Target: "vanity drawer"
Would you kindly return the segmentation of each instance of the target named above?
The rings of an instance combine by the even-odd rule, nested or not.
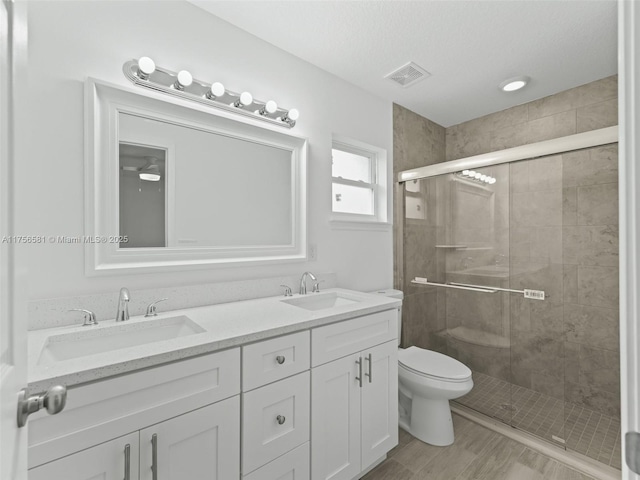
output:
[[[310,375],[308,371],[297,375],[243,394],[242,437],[242,473],[246,475],[300,445],[309,441],[310,431]]]
[[[88,384],[68,388],[67,403],[65,409],[57,415],[47,415],[44,410],[31,416],[28,423],[29,435],[28,461],[31,468],[131,432],[236,395],[240,392],[240,348],[213,353],[114,377]]]
[[[243,347],[243,391],[247,391],[299,373],[310,368],[310,337],[309,330],[264,341]]]
[[[314,367],[345,356],[362,350],[397,338],[398,332],[397,327],[399,309],[392,309],[313,329],[311,338],[312,350],[312,366]]]
[[[288,453],[280,457],[268,464],[249,474],[244,476],[243,480],[310,480],[310,458],[309,443],[305,443]]]

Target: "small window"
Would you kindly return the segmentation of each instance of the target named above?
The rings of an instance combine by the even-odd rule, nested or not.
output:
[[[356,141],[342,139],[338,140],[334,138],[332,149],[332,202],[333,220],[338,221],[365,222],[383,223],[387,222],[386,151]]]

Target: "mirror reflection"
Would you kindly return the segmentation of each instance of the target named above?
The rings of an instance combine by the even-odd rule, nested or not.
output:
[[[166,224],[165,220],[166,214],[166,150],[151,147],[120,142],[119,147],[119,161],[120,165],[119,186],[119,199],[120,211],[119,220],[120,236],[128,240],[120,243],[120,248],[166,247],[167,243]]]
[[[118,120],[119,138],[119,234],[127,237],[128,241],[120,244],[120,248],[195,247],[238,247],[291,245],[293,241],[293,226],[292,197],[294,193],[294,174],[291,150],[201,128],[196,125],[186,125],[120,112]]]

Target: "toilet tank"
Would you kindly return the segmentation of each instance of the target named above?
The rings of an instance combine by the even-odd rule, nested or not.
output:
[[[394,289],[385,289],[381,290],[377,290],[369,293],[384,295],[391,298],[403,299],[404,295],[402,291]],[[402,319],[402,308],[400,308],[400,314],[398,320],[398,344],[399,346],[401,341]]]

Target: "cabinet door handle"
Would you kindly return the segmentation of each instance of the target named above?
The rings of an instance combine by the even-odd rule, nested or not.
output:
[[[282,415],[278,415],[276,418],[278,424],[281,425],[285,423],[286,419],[286,417]]]
[[[277,363],[281,365],[285,362],[285,356],[280,355],[276,357],[276,359]]]
[[[124,480],[130,480],[130,444],[126,444],[124,450]]]
[[[369,353],[366,359],[367,359],[369,368],[368,367],[369,372],[365,374],[368,378],[369,379],[369,383],[372,383],[372,364],[373,366],[372,359],[372,355],[373,354]]]
[[[363,380],[362,378],[363,374],[362,357],[359,357],[357,361],[356,359],[356,363],[358,366],[359,375],[355,378],[359,383],[359,385],[362,389]]]
[[[152,463],[151,467],[152,473],[152,480],[157,480],[158,477],[157,472],[157,466],[158,468],[157,459],[157,434],[153,434],[152,437],[151,441],[152,445]]]

